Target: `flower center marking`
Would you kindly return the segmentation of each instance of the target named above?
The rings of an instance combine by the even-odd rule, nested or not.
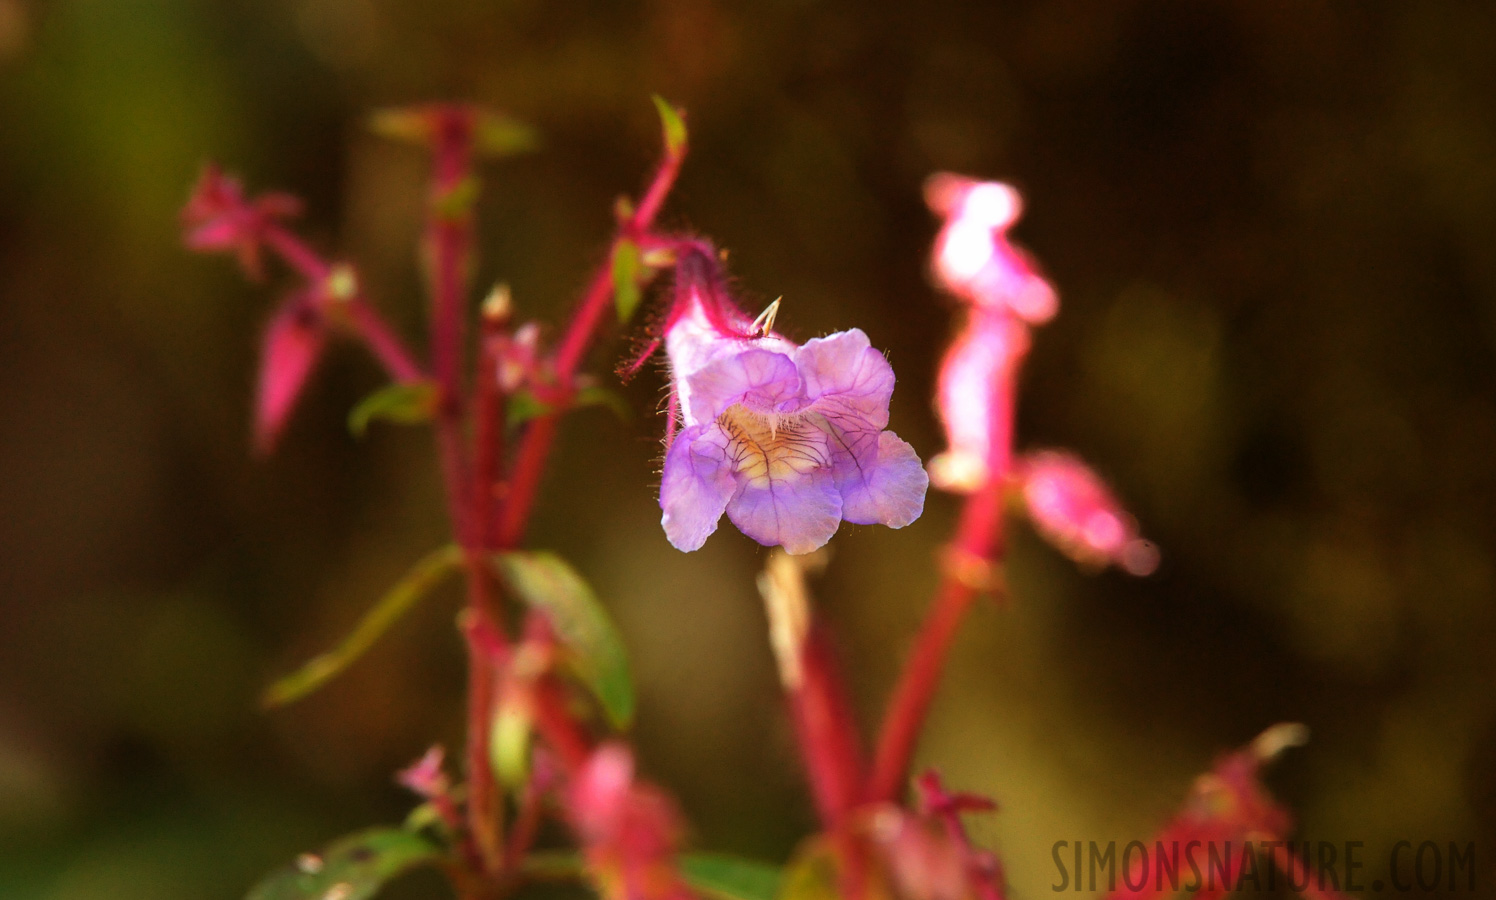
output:
[[[802,475],[829,464],[823,440],[818,429],[805,414],[782,414],[753,412],[736,403],[718,417],[717,422],[730,438],[726,453],[736,472],[747,478],[754,487],[762,487],[772,482]]]

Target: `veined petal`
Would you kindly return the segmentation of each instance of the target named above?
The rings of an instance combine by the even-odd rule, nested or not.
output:
[[[883,431],[878,436],[875,453],[868,459],[850,455],[838,458],[834,471],[835,481],[842,498],[841,516],[847,521],[858,524],[881,524],[894,528],[902,528],[921,516],[929,479],[914,449],[890,431]]]
[[[672,545],[686,553],[699,549],[714,531],[736,487],[736,481],[727,457],[728,438],[718,425],[710,424],[689,427],[677,435],[666,457],[660,493],[660,504],[663,511],[661,523]]]
[[[871,347],[869,339],[862,330],[856,328],[809,341],[796,352],[795,360],[805,385],[805,394],[816,409],[844,430],[882,430],[888,424],[888,408],[895,382],[894,371],[882,354]]]
[[[727,505],[727,515],[743,533],[765,546],[781,545],[787,553],[799,555],[812,552],[825,544],[836,533],[841,517],[841,497],[829,472],[823,468],[786,476],[743,480],[738,492]]]
[[[687,422],[709,423],[733,405],[740,404],[755,413],[793,413],[803,406],[801,377],[793,361],[784,354],[762,349],[749,349],[738,353],[718,357],[687,377],[690,390],[685,398]]]

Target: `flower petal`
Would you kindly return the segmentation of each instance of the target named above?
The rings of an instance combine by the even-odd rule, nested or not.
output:
[[[762,349],[750,349],[719,357],[687,377],[689,391],[684,399],[687,406],[687,422],[709,423],[731,406],[738,403],[755,412],[790,413],[802,408],[802,381],[794,362],[784,354]]]
[[[805,393],[816,409],[843,430],[878,432],[888,424],[888,408],[895,382],[894,371],[882,354],[871,347],[868,337],[862,330],[856,328],[809,341],[797,351],[795,361],[805,384]]]
[[[787,553],[799,555],[812,552],[825,544],[837,531],[841,517],[841,497],[833,480],[823,468],[786,477],[770,477],[746,480],[727,506],[727,515],[743,533],[765,546],[781,545]]]
[[[690,552],[699,549],[715,530],[737,484],[726,458],[727,437],[716,424],[689,427],[677,435],[666,457],[660,493],[660,504],[663,511],[661,523],[671,544],[681,551]]]
[[[914,449],[889,430],[878,434],[875,454],[870,461],[851,455],[840,457],[834,470],[835,480],[842,497],[842,516],[846,521],[858,524],[881,524],[894,528],[901,528],[911,523],[921,515],[929,480]]]

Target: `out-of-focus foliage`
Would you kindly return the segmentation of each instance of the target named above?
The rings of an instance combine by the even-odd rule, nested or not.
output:
[[[1000,849],[1021,897],[1048,890],[1053,841],[1146,838],[1213,754],[1284,718],[1308,722],[1315,740],[1278,767],[1275,786],[1310,839],[1367,841],[1369,861],[1397,839],[1496,841],[1496,467],[1496,12],[1474,4],[1087,2],[812,3],[279,0],[263,2],[0,0],[0,775],[0,896],[52,900],[237,897],[265,870],[367,822],[398,822],[410,804],[389,777],[438,737],[459,747],[463,679],[451,598],[434,596],[338,680],[297,706],[265,716],[254,699],[270,679],[333,644],[420,550],[446,539],[428,440],[415,430],[382,428],[355,442],[344,427],[349,409],[382,383],[372,364],[335,347],[272,460],[249,456],[254,349],[272,297],[179,247],[176,212],[206,158],[221,159],[259,188],[301,193],[316,240],[360,264],[372,299],[405,325],[417,321],[422,155],[369,133],[370,110],[426,98],[474,99],[539,127],[545,149],[495,165],[482,200],[479,283],[509,282],[518,317],[557,321],[602,253],[615,195],[636,189],[659,141],[654,92],[689,110],[692,150],[666,221],[698,227],[724,244],[749,300],[785,297],[776,326],[798,339],[858,325],[900,373],[892,426],[927,458],[940,444],[927,400],[948,317],[923,275],[933,229],[918,188],[936,168],[1015,181],[1030,208],[1019,231],[1061,292],[1060,316],[1038,336],[1025,383],[1022,443],[1072,446],[1099,467],[1165,554],[1154,578],[1084,577],[1021,530],[1012,539],[1009,608],[975,616],[922,750],[953,786],[995,795],[1002,805],[976,835]],[[568,425],[531,537],[575,562],[620,623],[636,671],[640,765],[679,793],[699,847],[782,861],[809,822],[753,586],[759,548],[726,531],[690,557],[671,550],[656,524],[656,419],[583,416]],[[845,528],[818,594],[829,602],[865,715],[874,714],[930,591],[954,504],[933,495],[925,517],[905,531]],[[625,388],[635,410],[653,410],[661,382],[645,374]],[[606,374],[624,353],[617,344],[593,364]]]

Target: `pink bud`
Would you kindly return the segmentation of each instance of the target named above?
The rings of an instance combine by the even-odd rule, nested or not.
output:
[[[1040,451],[1029,454],[1020,466],[1020,481],[1024,500],[1030,517],[1038,531],[1060,550],[1081,564],[1099,566],[1113,564],[1132,575],[1147,575],[1158,565],[1158,554],[1154,545],[1138,536],[1135,521],[1122,508],[1100,477],[1073,455],[1056,451]]]
[[[266,328],[263,339],[255,417],[255,443],[258,452],[267,453],[273,449],[319,356],[325,340],[325,319],[309,293],[296,293],[274,315]]]
[[[880,846],[903,896],[924,900],[1001,900],[1004,896],[1004,880],[1001,866],[994,854],[973,845],[959,816],[966,812],[986,812],[996,808],[992,800],[972,794],[946,793],[937,774],[931,770],[915,781],[919,800],[915,814],[892,808],[879,810],[872,821],[874,838]]]
[[[926,184],[926,199],[931,209],[947,219],[936,241],[932,267],[937,282],[954,295],[977,306],[995,310],[1001,308],[1031,324],[1040,324],[1055,316],[1059,299],[1030,256],[1010,243],[1006,234],[1022,212],[1022,199],[1014,187],[998,182],[981,182],[947,173],[933,175]]]
[[[492,338],[492,356],[497,367],[496,378],[501,390],[508,395],[532,383],[539,358],[538,352],[540,331],[537,322],[527,322],[510,334],[500,334]]]
[[[439,745],[433,745],[419,760],[397,773],[397,782],[419,796],[429,799],[446,794],[450,786],[448,778],[444,771],[444,749]]]
[[[586,841],[605,840],[613,836],[623,812],[633,780],[633,760],[630,751],[620,744],[610,743],[599,747],[573,781],[569,792],[568,805],[575,825]]]
[[[967,900],[970,896],[965,852],[961,846],[952,840],[938,823],[896,810],[883,810],[874,821],[874,836],[881,846],[900,896],[916,900]]]
[[[663,794],[650,785],[635,782],[633,756],[624,745],[612,741],[597,748],[573,780],[565,798],[568,815],[581,840],[589,869],[607,900],[688,900],[693,896],[679,878],[674,863],[681,830],[675,808]]]

